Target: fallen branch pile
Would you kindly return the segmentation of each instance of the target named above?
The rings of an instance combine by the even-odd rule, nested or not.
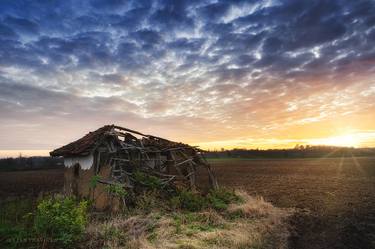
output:
[[[199,166],[207,169],[211,187],[217,188],[218,184],[210,167],[203,155],[203,151],[196,147],[190,146],[186,144],[174,142],[158,137],[144,134],[137,131],[114,125],[108,125],[99,129],[72,143],[51,152],[51,156],[78,157],[86,156],[93,153],[94,159],[94,167],[96,174],[100,174],[101,167],[110,165],[111,169],[111,175],[110,179],[101,179],[100,182],[104,184],[120,184],[127,188],[133,188],[136,181],[135,173],[141,172],[149,176],[157,177],[163,185],[173,184],[180,185],[195,189],[197,185],[196,176]]]
[[[217,182],[209,165],[203,155],[200,149],[181,143],[174,142],[158,137],[143,134],[139,132],[118,126],[114,126],[107,131],[104,140],[109,150],[102,150],[106,155],[99,154],[99,158],[103,156],[112,167],[112,176],[115,181],[123,183],[127,187],[132,188],[135,179],[132,173],[140,171],[159,178],[163,185],[177,182],[188,186],[193,189],[196,187],[196,173],[198,167],[205,167],[208,172],[211,185],[215,188],[217,187]],[[101,160],[97,160],[98,168]]]

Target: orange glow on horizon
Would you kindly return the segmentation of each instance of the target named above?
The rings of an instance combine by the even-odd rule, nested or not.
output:
[[[272,138],[268,139],[254,138],[245,138],[233,140],[226,140],[195,143],[190,143],[191,145],[198,146],[203,149],[208,150],[235,149],[233,148],[250,149],[286,149],[293,148],[297,145],[317,145],[330,146],[363,148],[375,147],[375,131],[371,132],[363,132],[343,134],[339,135],[320,138],[302,139],[292,139]],[[13,157],[17,157],[21,156],[25,157],[36,156],[49,156],[49,152],[53,149],[47,150],[0,150],[0,158]]]
[[[278,139],[274,138],[268,139],[246,139],[215,141],[203,143],[199,143],[193,144],[201,147],[202,149],[213,150],[240,148],[249,149],[283,149],[294,148],[296,144],[303,145],[310,145],[315,146],[319,145],[326,146],[349,147],[353,147],[357,148],[364,147],[375,147],[375,132],[370,132],[366,133],[362,132],[360,133],[352,133],[335,136],[324,137],[322,138],[300,139]]]

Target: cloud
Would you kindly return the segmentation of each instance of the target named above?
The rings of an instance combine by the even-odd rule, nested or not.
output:
[[[11,27],[21,33],[32,34],[38,34],[39,30],[38,24],[34,22],[27,19],[22,18],[18,18],[10,16],[8,16],[4,19],[4,23],[8,24]]]
[[[1,37],[6,38],[17,38],[17,35],[15,31],[14,33],[14,30],[7,26],[3,24],[0,24],[0,33]]]
[[[358,115],[368,120],[363,110],[373,113],[372,88],[375,71],[374,24],[375,5],[373,1],[302,1],[298,0],[278,1],[135,1],[111,0],[75,1],[4,1],[0,9],[0,119],[13,125],[30,123],[34,125],[30,131],[49,130],[54,134],[65,125],[72,126],[75,134],[88,129],[82,123],[89,123],[91,128],[110,122],[129,123],[149,131],[168,130],[164,135],[170,134],[193,142],[199,139],[216,141],[219,135],[228,139],[245,133],[263,137],[275,135],[286,127],[299,126],[308,122],[324,124],[337,115]],[[30,141],[30,148],[42,143],[34,135],[35,143]],[[12,144],[22,143],[21,135]],[[3,140],[7,137],[7,132],[0,131]]]

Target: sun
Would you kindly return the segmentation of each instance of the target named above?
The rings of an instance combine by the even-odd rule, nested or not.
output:
[[[357,147],[360,143],[359,139],[354,136],[355,135],[349,134],[347,135],[340,136],[329,138],[328,141],[328,145],[340,146],[353,147]]]
[[[312,144],[317,145],[327,145],[332,146],[351,147],[358,147],[361,143],[360,138],[352,134],[345,134],[347,135],[343,135],[318,139],[312,142]]]

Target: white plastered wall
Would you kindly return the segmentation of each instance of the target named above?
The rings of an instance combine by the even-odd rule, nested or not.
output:
[[[64,165],[69,168],[73,166],[78,163],[83,170],[87,170],[91,168],[93,164],[94,158],[92,154],[91,154],[87,156],[77,157],[64,157]]]

